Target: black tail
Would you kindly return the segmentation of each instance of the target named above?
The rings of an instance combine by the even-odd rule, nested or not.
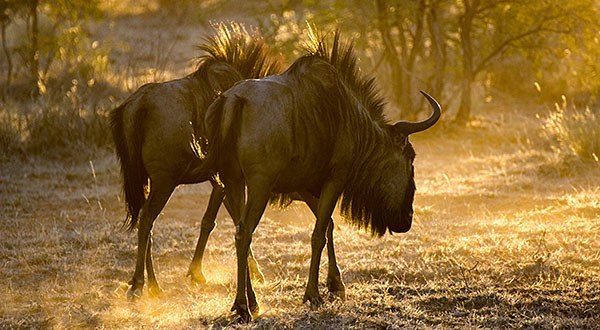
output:
[[[113,139],[116,147],[116,152],[121,165],[121,171],[123,179],[123,189],[125,197],[127,216],[123,224],[129,231],[136,227],[138,220],[139,214],[143,204],[146,200],[146,192],[148,184],[148,176],[142,161],[141,148],[143,141],[143,122],[145,111],[136,110],[132,132],[125,132],[124,119],[124,112],[130,102],[126,102],[111,111],[110,116],[110,121]]]

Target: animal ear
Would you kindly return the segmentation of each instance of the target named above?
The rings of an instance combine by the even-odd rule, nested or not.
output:
[[[407,144],[408,140],[408,136],[403,132],[402,127],[401,127],[398,124],[390,126],[390,131],[392,139],[395,145],[403,146]]]
[[[407,145],[408,141],[408,136],[398,135],[393,138],[394,144],[398,145],[403,147]]]

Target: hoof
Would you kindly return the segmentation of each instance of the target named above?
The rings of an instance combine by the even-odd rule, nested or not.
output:
[[[345,300],[345,286],[342,281],[340,277],[328,277],[327,282],[327,286],[330,296],[344,300]]]
[[[196,272],[189,270],[187,274],[190,278],[192,283],[198,285],[202,285],[206,283],[207,281],[204,275],[203,275],[202,271]]]
[[[141,299],[142,295],[142,287],[135,287],[131,286],[127,292],[127,297],[129,301],[135,301]]]
[[[231,309],[231,311],[233,311],[239,316],[239,320],[237,320],[241,323],[248,323],[252,320],[252,316],[248,310],[248,309],[247,305],[234,303],[234,304]]]
[[[303,299],[303,303],[304,303],[309,300],[312,309],[315,309],[321,307],[324,303],[324,301],[318,292],[314,293],[312,293],[306,292]]]

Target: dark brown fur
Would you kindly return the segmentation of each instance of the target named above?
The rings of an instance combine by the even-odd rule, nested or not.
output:
[[[208,181],[212,175],[201,170],[202,161],[195,152],[196,145],[203,143],[204,128],[202,119],[208,107],[218,95],[243,78],[260,78],[278,71],[278,65],[270,59],[266,46],[260,38],[250,33],[241,24],[220,24],[211,35],[206,37],[203,45],[198,47],[207,53],[200,57],[196,71],[185,77],[165,82],[147,84],[141,87],[110,113],[110,121],[117,154],[121,167],[127,214],[124,224],[129,230],[138,227],[138,249],[136,267],[128,294],[132,299],[140,296],[144,283],[144,269],[148,272],[149,290],[157,294],[160,290],[156,280],[151,257],[151,232],[154,221],[178,185]],[[215,225],[215,218],[224,196],[221,188],[213,183],[214,188],[207,209],[202,220],[200,236],[188,274],[197,282],[205,281],[201,270],[202,257],[208,236]]]
[[[110,112],[110,120],[113,137],[121,167],[127,212],[126,225],[129,230],[135,228],[141,208],[146,199],[146,192],[148,188],[148,174],[143,162],[141,152],[145,134],[144,130],[148,108],[163,108],[163,104],[157,104],[151,99],[164,93],[167,102],[173,102],[173,96],[181,98],[185,104],[182,111],[189,112],[189,121],[194,124],[194,136],[201,137],[203,128],[195,123],[203,123],[198,118],[203,117],[205,111],[218,94],[232,86],[236,82],[245,78],[258,78],[278,72],[280,66],[275,62],[270,60],[264,43],[258,39],[252,39],[239,25],[222,25],[215,35],[206,36],[203,44],[197,47],[207,54],[200,57],[196,71],[186,77],[163,83],[153,83],[142,86],[118,107]],[[134,113],[128,124],[129,128],[125,128],[125,111],[130,111]],[[196,143],[190,134],[189,140],[180,142],[187,146]],[[170,88],[173,84],[181,90],[175,93],[170,93]],[[165,106],[163,111],[174,111],[178,107]],[[186,164],[195,162],[192,158],[181,160]],[[163,153],[170,150],[156,150]],[[164,157],[172,157],[165,153]],[[190,153],[190,157],[196,158]]]

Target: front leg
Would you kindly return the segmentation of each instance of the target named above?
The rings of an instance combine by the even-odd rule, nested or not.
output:
[[[334,223],[332,219],[330,219],[327,230],[327,240],[328,262],[328,271],[326,284],[329,292],[332,295],[343,300],[345,299],[345,286],[342,280],[341,273],[338,267],[335,255],[333,240],[333,235]]]
[[[333,236],[334,223],[332,218],[330,218],[327,228],[327,242],[328,262],[327,287],[329,292],[334,296],[345,300],[345,286],[342,280],[341,273],[338,267],[335,254]],[[311,194],[307,192],[300,192],[301,197],[309,207],[316,217],[318,213],[318,206],[319,200]]]
[[[334,208],[342,190],[339,183],[332,181],[328,181],[324,185],[321,191],[317,214],[315,227],[311,239],[311,261],[309,273],[309,277],[304,297],[303,302],[309,301],[313,307],[319,307],[323,302],[318,290],[318,283],[319,267],[322,251],[326,243],[326,233]]]

